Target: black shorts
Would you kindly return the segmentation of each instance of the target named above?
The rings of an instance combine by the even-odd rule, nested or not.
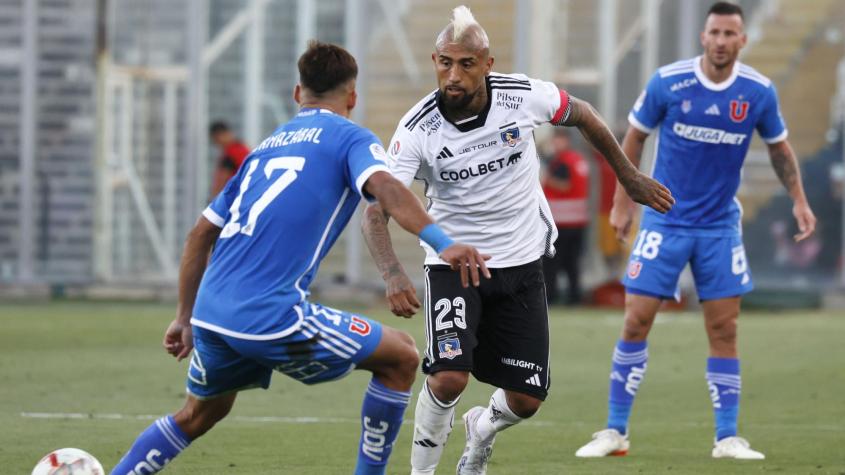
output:
[[[426,344],[423,371],[427,374],[445,370],[469,371],[480,381],[505,389],[527,394],[544,401],[549,387],[549,341],[548,316],[542,263],[540,259],[531,263],[509,268],[491,269],[492,279],[481,278],[481,287],[462,287],[459,273],[444,265],[425,265],[426,293],[425,298]]]

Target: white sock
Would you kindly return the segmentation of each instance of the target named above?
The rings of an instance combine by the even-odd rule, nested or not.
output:
[[[505,391],[499,387],[491,396],[489,405],[478,419],[476,425],[476,430],[479,437],[479,445],[485,445],[491,442],[497,433],[522,421],[523,419],[515,414],[509,407],[507,403]]]
[[[437,399],[425,381],[418,397],[414,419],[414,435],[412,447],[411,462],[413,473],[432,473],[437,466],[443,451],[444,446],[452,429],[454,419],[455,407],[460,398],[447,402],[443,402]]]

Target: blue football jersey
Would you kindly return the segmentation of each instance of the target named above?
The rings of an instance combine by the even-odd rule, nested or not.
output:
[[[278,339],[296,330],[303,318],[302,306],[306,301],[309,287],[322,260],[343,230],[364,195],[363,185],[374,172],[388,171],[385,153],[377,137],[366,129],[326,109],[302,109],[296,117],[279,128],[251,152],[237,173],[203,213],[206,219],[222,228],[200,286],[193,312],[192,324],[231,336],[256,340]]]
[[[644,222],[676,227],[691,234],[710,234],[725,235],[736,232],[741,214],[740,206],[735,196],[740,183],[740,172],[755,129],[766,143],[776,143],[787,139],[787,129],[780,113],[776,90],[770,80],[749,66],[736,62],[730,77],[721,83],[713,83],[702,73],[700,56],[661,67],[654,75],[636,102],[628,118],[632,126],[648,134],[659,127],[653,173],[654,178],[669,188],[676,200],[674,207],[665,216],[647,207],[643,218]]]

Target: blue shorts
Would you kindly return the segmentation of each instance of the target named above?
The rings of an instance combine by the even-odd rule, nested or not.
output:
[[[644,224],[638,233],[623,282],[627,292],[665,299],[680,299],[679,277],[686,264],[690,264],[698,295],[700,300],[711,300],[739,296],[749,292],[754,289],[740,232],[725,236],[701,235],[691,235],[687,232],[674,230],[670,227]]]
[[[274,340],[251,340],[229,336],[193,325],[194,349],[188,370],[187,385],[188,392],[199,399],[206,399],[241,390],[259,387],[268,389],[273,370],[281,372],[306,384],[314,384],[341,378],[350,372],[355,366],[373,353],[381,340],[382,330],[381,324],[365,317],[333,309],[316,304],[307,303],[302,305],[304,319],[299,329],[287,336]]]

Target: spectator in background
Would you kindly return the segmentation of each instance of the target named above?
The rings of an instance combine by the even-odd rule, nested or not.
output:
[[[226,122],[222,121],[216,121],[210,125],[209,132],[211,140],[220,149],[220,155],[215,167],[212,179],[210,194],[212,198],[218,195],[231,177],[235,175],[239,168],[250,152],[249,148],[241,141],[237,138]]]
[[[555,128],[551,143],[551,158],[542,179],[543,191],[549,203],[558,233],[558,237],[554,244],[557,254],[552,258],[544,258],[544,270],[549,304],[559,301],[557,276],[560,270],[565,271],[568,279],[568,291],[566,304],[575,305],[581,303],[580,262],[586,231],[589,224],[588,206],[589,186],[589,167],[584,157],[572,149],[568,131],[563,128]]]

